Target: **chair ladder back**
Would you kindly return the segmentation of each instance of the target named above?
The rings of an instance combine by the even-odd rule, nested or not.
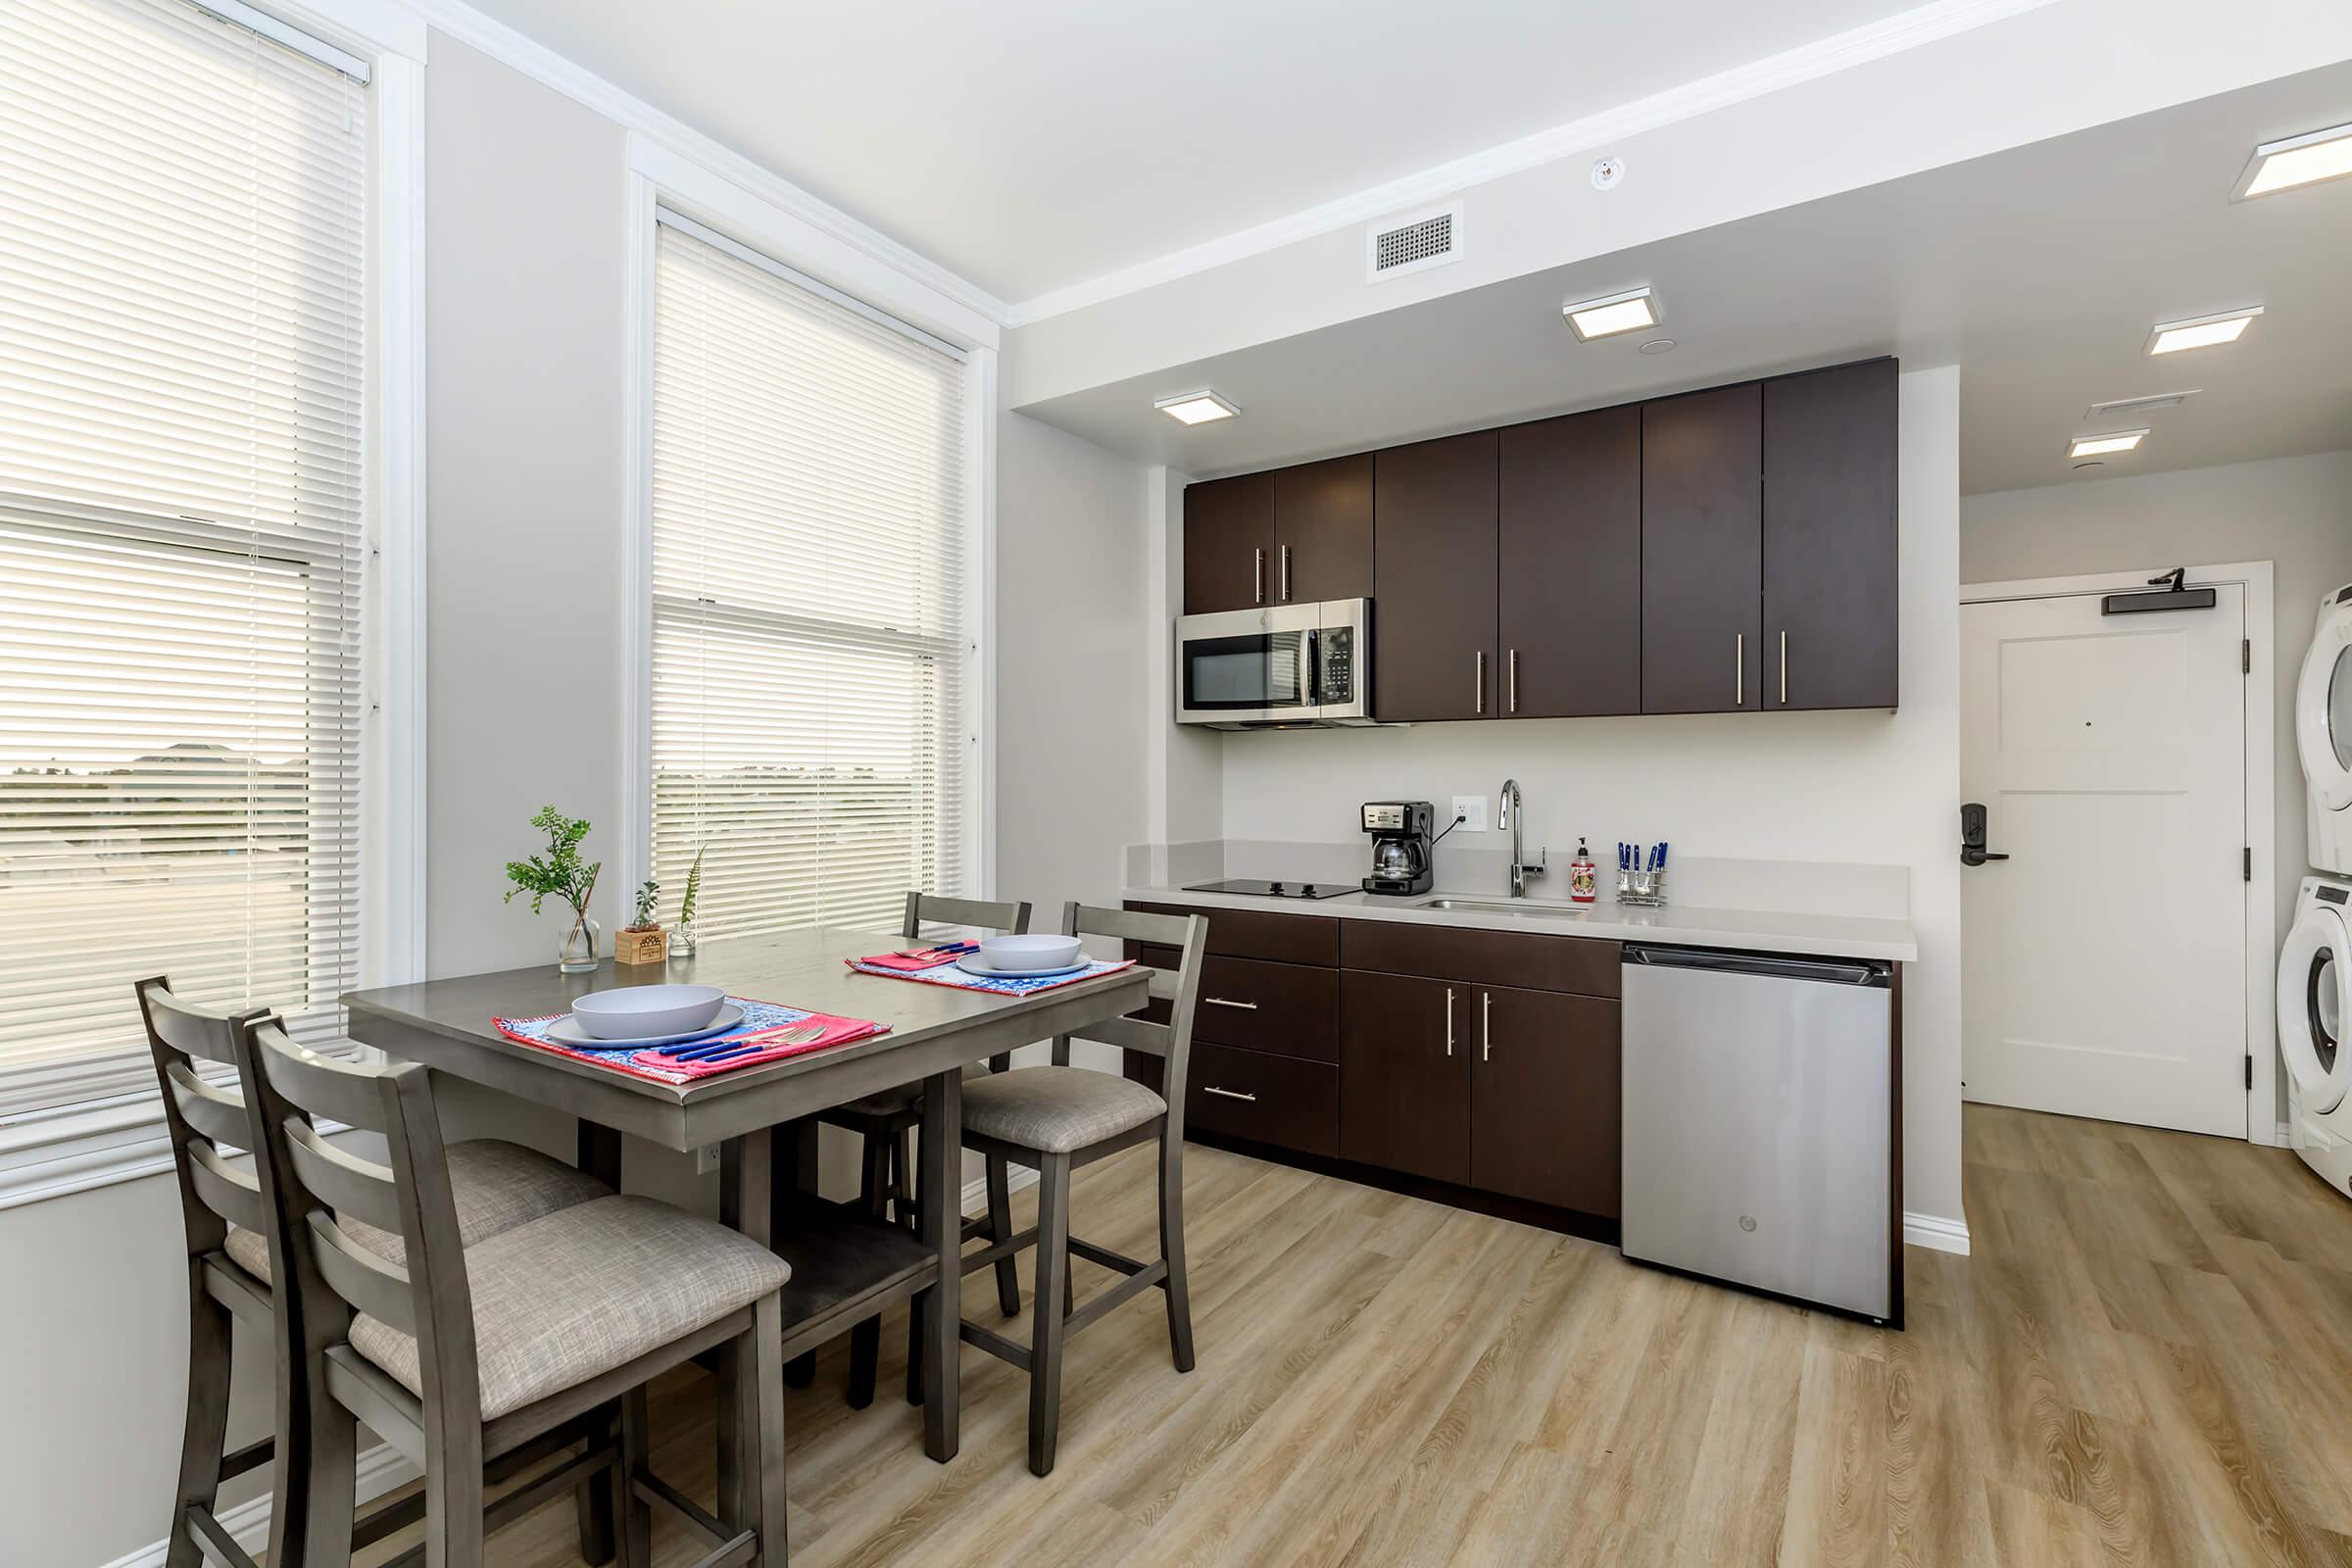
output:
[[[901,935],[911,943],[921,940],[923,926],[928,923],[977,928],[1007,934],[1028,934],[1033,906],[1026,901],[1015,903],[971,900],[935,895],[912,889],[907,895]],[[1002,1053],[987,1058],[991,1072],[1010,1070],[1010,1053]]]
[[[399,1233],[403,1221],[393,1170],[341,1150],[319,1135],[309,1121],[294,1117],[286,1123],[284,1147],[299,1180],[307,1191],[340,1216],[348,1215],[383,1230]]]
[[[266,1237],[269,1228],[257,1175],[231,1165],[213,1144],[201,1139],[193,1141],[184,1151],[188,1183],[207,1209],[229,1224]]]
[[[1017,903],[970,900],[909,891],[901,934],[908,940],[919,939],[924,924],[944,924],[977,928],[1009,934],[1027,934],[1033,906],[1026,902]]]
[[[273,1022],[245,1029],[239,1050],[251,1057],[264,1100],[267,1164],[304,1295],[306,1331],[316,1351],[345,1338],[353,1310],[378,1319],[416,1340],[427,1409],[460,1410],[478,1420],[479,1402],[471,1303],[447,1159],[425,1068],[413,1064],[376,1066],[324,1057],[293,1041]],[[403,1237],[406,1267],[378,1256],[353,1241],[334,1219],[339,1209]],[[321,1116],[384,1138],[386,1159],[380,1164],[336,1149],[316,1130]]]
[[[239,1080],[215,1084],[198,1072],[198,1063],[235,1066],[235,1033],[248,1021],[268,1015],[264,1009],[231,1014],[186,1001],[172,993],[167,975],[139,981],[133,989],[157,1077],[176,1181],[180,1189],[187,1252],[193,1258],[220,1250],[229,1226],[263,1229],[259,1177],[235,1168],[218,1145],[240,1151],[252,1142],[250,1115]]]
[[[1161,1057],[1163,1064],[1162,1096],[1168,1101],[1170,1126],[1180,1138],[1183,1101],[1195,1013],[1200,986],[1208,923],[1200,914],[1176,915],[1087,906],[1072,902],[1065,906],[1062,930],[1067,935],[1111,937],[1140,945],[1178,949],[1180,956],[1176,971],[1152,969],[1146,980],[1151,998],[1171,1004],[1168,1022],[1159,1023],[1132,1015],[1088,1028],[1084,1037]],[[1067,1037],[1055,1041],[1054,1061],[1067,1064]]]

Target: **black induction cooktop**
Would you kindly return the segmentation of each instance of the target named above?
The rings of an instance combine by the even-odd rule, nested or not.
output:
[[[1314,900],[1335,897],[1358,890],[1355,886],[1345,884],[1271,881],[1255,879],[1235,879],[1186,887],[1183,891],[1202,892],[1233,895]]]

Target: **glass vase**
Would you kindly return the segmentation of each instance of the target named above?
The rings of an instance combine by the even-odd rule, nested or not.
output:
[[[669,954],[672,958],[692,958],[697,952],[697,940],[695,926],[691,918],[682,921],[671,930],[669,945]]]
[[[592,972],[598,967],[601,927],[594,919],[579,917],[567,930],[559,955],[559,971],[567,974]]]

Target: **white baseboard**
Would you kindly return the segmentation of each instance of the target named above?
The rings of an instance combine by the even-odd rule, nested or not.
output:
[[[1906,1211],[1904,1215],[1904,1239],[1906,1244],[1967,1256],[1970,1251],[1969,1231],[1964,1220],[1930,1214]]]
[[[967,1217],[984,1211],[987,1198],[985,1176],[966,1182],[962,1195],[962,1208]],[[1037,1183],[1040,1173],[1034,1168],[1016,1165],[1009,1168],[1007,1185],[1009,1192],[1017,1192]]]
[[[360,1454],[357,1463],[357,1499],[363,1504],[416,1480],[417,1471],[387,1445],[380,1444]],[[220,1513],[219,1519],[245,1551],[258,1554],[267,1548],[271,1506],[271,1496],[266,1493]],[[169,1541],[159,1541],[109,1562],[103,1568],[165,1568]]]

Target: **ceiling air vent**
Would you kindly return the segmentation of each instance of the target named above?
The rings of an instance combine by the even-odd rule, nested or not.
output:
[[[1367,281],[1377,281],[1458,260],[1461,254],[1461,204],[1457,201],[1440,209],[1373,224],[1367,231]]]

